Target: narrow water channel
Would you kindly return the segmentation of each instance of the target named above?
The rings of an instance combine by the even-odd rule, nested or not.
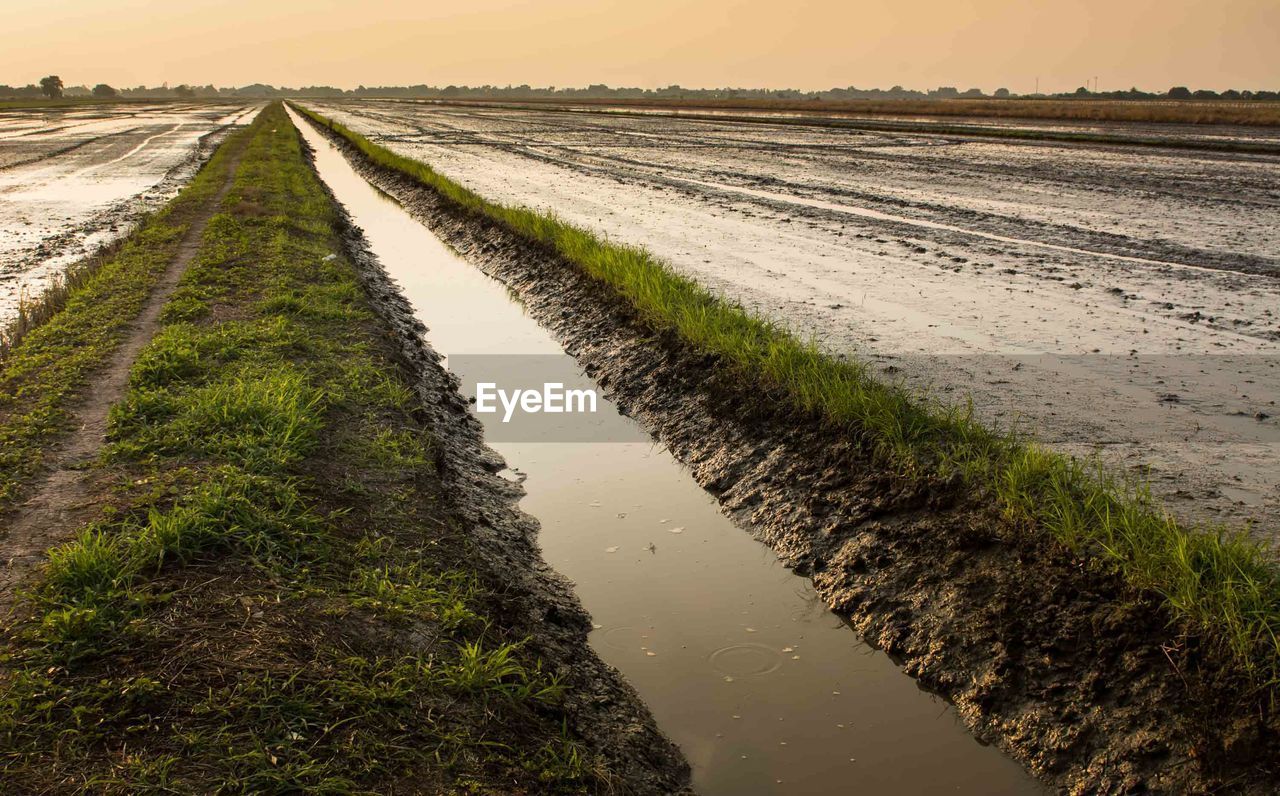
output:
[[[723,517],[714,502],[666,451],[648,442],[499,442],[501,415],[483,414],[491,444],[526,481],[522,508],[542,522],[540,540],[546,562],[571,579],[596,624],[589,640],[600,656],[624,674],[651,708],[661,728],[680,746],[693,766],[695,788],[703,794],[1015,794],[1043,792],[1018,765],[994,749],[976,743],[943,700],[920,690],[886,655],[865,645],[818,600],[809,583],[778,564],[772,552]],[[336,149],[296,115],[294,120],[314,148],[319,173],[365,233],[370,246],[410,299],[433,347],[447,357],[496,354],[563,354],[558,344],[513,301],[504,287],[461,259],[392,200],[360,178]],[[606,400],[599,410],[617,412]]]

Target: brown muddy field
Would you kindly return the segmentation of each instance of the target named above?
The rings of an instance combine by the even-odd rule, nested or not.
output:
[[[1280,367],[1280,157],[1259,155],[809,127],[726,120],[630,116],[368,101],[314,105],[316,109],[402,154],[421,159],[490,199],[545,209],[620,241],[646,246],[682,272],[835,351],[871,358],[890,376],[949,400],[968,400],[985,419],[1026,430],[1057,447],[1149,476],[1155,489],[1181,517],[1252,524],[1256,534],[1269,540],[1280,516]]]
[[[233,126],[250,121],[257,107],[243,103],[158,103],[0,111],[0,324],[12,317],[23,294],[35,294],[68,265],[123,236],[143,213],[154,210],[177,193]]]

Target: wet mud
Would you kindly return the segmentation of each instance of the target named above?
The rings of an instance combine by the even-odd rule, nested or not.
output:
[[[230,132],[253,117],[258,106],[243,104],[161,104],[97,108],[0,112],[0,324],[13,317],[23,296],[35,297],[68,266],[125,237],[145,214],[157,210],[186,184]]]

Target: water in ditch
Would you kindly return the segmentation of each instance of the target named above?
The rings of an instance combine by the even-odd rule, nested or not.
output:
[[[481,414],[491,445],[526,482],[522,508],[542,522],[540,541],[546,562],[572,580],[596,627],[589,640],[600,656],[622,672],[650,707],[662,729],[681,747],[693,767],[695,789],[704,794],[932,793],[1006,794],[1042,792],[1017,763],[970,737],[946,702],[919,689],[886,655],[865,645],[818,600],[809,583],[778,564],[772,552],[721,516],[716,504],[666,451],[649,442],[505,442],[500,414]],[[337,150],[298,117],[294,119],[315,150],[318,170],[412,303],[435,350],[451,358],[476,355],[559,355],[562,349],[499,284],[468,264],[391,200],[357,175]],[[605,400],[598,410],[616,413]]]

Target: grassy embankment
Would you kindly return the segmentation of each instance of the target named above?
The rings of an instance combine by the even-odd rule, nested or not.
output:
[[[851,100],[831,101],[746,99],[589,99],[526,98],[506,101],[532,104],[655,108],[800,112],[855,115],[899,115],[1100,122],[1209,124],[1259,126],[1280,126],[1280,101],[1154,100],[1150,101],[1038,99]],[[472,100],[455,98],[448,101],[462,103]]]
[[[400,156],[315,112],[299,109],[319,124],[330,127],[373,161],[411,177],[465,209],[493,220],[530,240],[548,246],[628,300],[655,329],[672,331],[690,345],[716,354],[743,379],[760,386],[769,394],[861,441],[881,462],[912,476],[962,483],[995,501],[1009,522],[1050,534],[1078,555],[1099,557],[1118,570],[1133,587],[1159,595],[1173,620],[1211,651],[1227,654],[1265,695],[1274,695],[1280,672],[1280,573],[1266,555],[1246,538],[1218,529],[1186,528],[1165,513],[1141,486],[1119,482],[1082,463],[976,422],[967,409],[941,404],[880,381],[863,363],[835,359],[777,327],[715,297],[643,249],[612,243],[545,213],[490,202],[417,161]]]
[[[50,440],[68,428],[71,418],[68,408],[83,389],[88,375],[103,365],[121,340],[175,254],[191,221],[224,185],[230,167],[247,139],[245,131],[231,135],[179,196],[140,224],[139,228],[111,252],[74,267],[42,295],[24,305],[17,318],[0,331],[0,515],[11,507],[32,475],[41,468]]]
[[[103,512],[71,541],[53,550],[8,632],[0,676],[0,777],[13,792],[489,792],[597,788],[607,776],[566,731],[561,683],[546,674],[501,619],[521,614],[498,574],[479,570],[469,531],[454,520],[417,399],[340,243],[337,215],[281,106],[273,105],[247,130],[245,156],[186,276],[164,310],[161,330],[133,366],[127,396],[112,409],[110,439],[100,461]],[[168,230],[130,243],[135,257],[168,241]],[[75,296],[63,324],[93,308]],[[41,344],[46,326],[32,333],[15,354]],[[117,283],[102,271],[103,290]]]

